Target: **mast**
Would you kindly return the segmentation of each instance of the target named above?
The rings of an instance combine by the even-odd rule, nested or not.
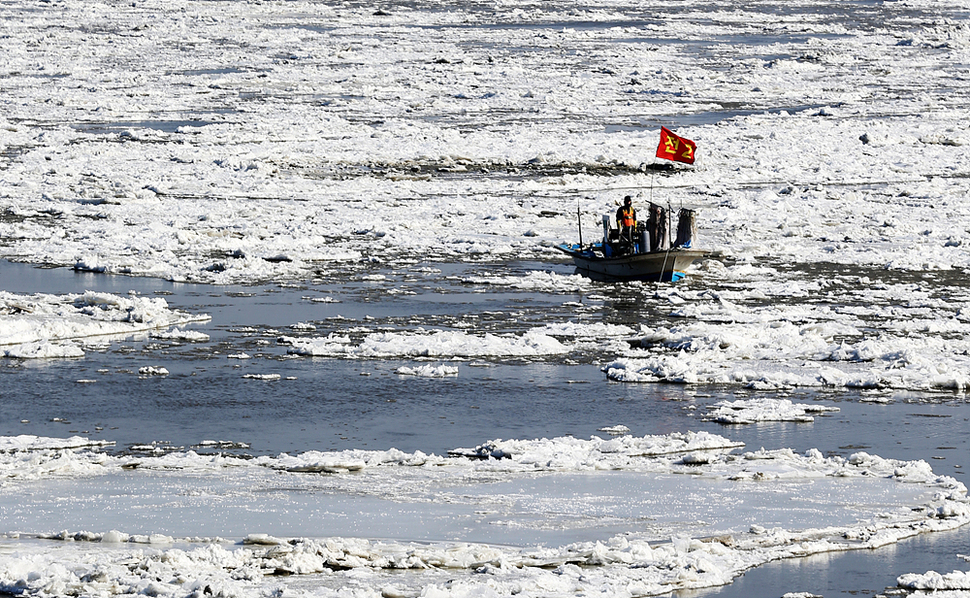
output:
[[[582,225],[581,221],[580,208],[577,203],[577,219],[579,234],[579,246],[582,250],[583,242]]]

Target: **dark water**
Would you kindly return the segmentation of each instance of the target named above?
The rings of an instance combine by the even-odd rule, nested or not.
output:
[[[459,363],[459,377],[434,379],[397,375],[397,367],[417,365],[414,359],[357,360],[290,356],[276,340],[281,336],[320,336],[365,325],[368,329],[448,326],[474,315],[482,329],[500,332],[570,319],[570,304],[591,299],[582,293],[539,293],[465,282],[477,266],[438,266],[441,272],[424,275],[414,270],[396,280],[414,295],[389,295],[372,282],[351,278],[283,287],[276,285],[220,287],[179,284],[155,279],[120,277],[0,262],[0,289],[18,293],[64,293],[90,290],[164,297],[172,307],[213,319],[185,327],[211,335],[206,343],[175,342],[144,336],[110,340],[81,359],[0,360],[0,435],[82,436],[115,441],[117,452],[147,444],[184,449],[211,439],[249,444],[248,455],[353,448],[417,450],[440,454],[493,439],[604,435],[597,429],[623,423],[636,435],[705,430],[744,442],[748,449],[788,447],[800,452],[816,447],[826,454],[848,455],[861,450],[887,458],[927,460],[937,472],[966,482],[970,407],[962,395],[899,393],[881,395],[891,403],[866,403],[864,393],[811,390],[765,394],[732,387],[704,387],[661,384],[621,384],[608,382],[599,367],[614,355],[569,356],[528,360],[516,358],[475,359]],[[879,593],[903,573],[967,569],[967,562],[956,555],[970,553],[970,536],[965,529],[919,538],[874,551],[827,555],[777,563],[752,570],[728,587],[689,595],[777,597],[786,591],[804,591],[826,596]],[[821,402],[841,408],[810,423],[770,423],[730,427],[700,420],[706,406],[718,400],[778,395],[799,402]],[[587,317],[616,324],[631,317],[625,307],[634,299],[606,286],[595,290],[603,309]],[[169,376],[144,378],[136,373],[143,366],[166,367]],[[245,379],[244,374],[280,374],[277,381]],[[510,264],[497,267],[509,274],[527,269],[529,264]],[[289,327],[297,322],[312,322],[317,329],[306,333]],[[319,303],[308,300],[328,296],[339,302]],[[229,358],[244,351],[251,359]]]
[[[589,300],[589,295],[509,291],[509,287],[465,283],[476,266],[460,267],[408,283],[416,295],[388,295],[372,282],[353,280],[320,285],[309,282],[298,287],[271,285],[220,287],[50,269],[0,261],[0,289],[20,293],[75,293],[87,290],[164,297],[172,308],[211,316],[212,320],[182,327],[211,335],[208,342],[167,341],[145,335],[112,340],[99,348],[88,348],[85,358],[0,362],[0,433],[49,435],[82,434],[117,440],[119,447],[156,441],[189,446],[211,438],[247,442],[259,454],[316,449],[390,448],[440,453],[496,438],[589,437],[602,427],[623,423],[637,436],[703,429],[745,442],[749,448],[818,448],[827,454],[847,455],[862,450],[888,458],[928,460],[937,472],[963,479],[970,429],[970,409],[962,395],[895,392],[877,395],[890,403],[863,402],[872,396],[856,391],[755,392],[734,387],[612,383],[599,369],[616,356],[607,352],[536,359],[508,358],[474,359],[459,362],[459,377],[436,379],[397,375],[397,368],[422,363],[414,359],[332,359],[287,355],[281,336],[319,337],[364,327],[369,330],[443,327],[476,315],[474,331],[507,332],[532,326],[575,319],[566,303]],[[781,396],[797,402],[823,402],[841,409],[809,423],[774,422],[742,426],[726,426],[700,420],[706,406],[722,399]],[[606,286],[595,290],[604,306],[587,318],[616,324],[629,321],[628,296],[605,297]],[[145,378],[136,374],[144,366],[165,367],[171,375]],[[247,374],[280,374],[281,380],[268,381],[243,378]],[[297,331],[290,325],[311,322],[317,330]],[[314,303],[313,297],[333,297],[334,303]],[[242,352],[252,359],[232,359]],[[510,272],[525,266],[505,265]]]

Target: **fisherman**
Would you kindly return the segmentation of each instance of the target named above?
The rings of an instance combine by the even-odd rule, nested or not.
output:
[[[619,231],[620,238],[629,241],[633,241],[636,228],[636,211],[632,205],[632,197],[628,195],[623,199],[623,205],[618,208],[616,214],[616,220]]]

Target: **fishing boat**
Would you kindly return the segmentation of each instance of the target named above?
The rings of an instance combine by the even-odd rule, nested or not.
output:
[[[585,245],[582,241],[582,228],[580,222],[580,242],[576,244],[561,244],[555,247],[573,258],[578,273],[595,280],[612,281],[649,281],[672,282],[682,280],[686,275],[686,270],[694,261],[707,256],[710,252],[692,248],[696,230],[695,211],[683,208],[679,210],[676,238],[670,240],[670,210],[650,203],[648,221],[622,230],[611,226],[610,215],[603,215],[603,240]]]

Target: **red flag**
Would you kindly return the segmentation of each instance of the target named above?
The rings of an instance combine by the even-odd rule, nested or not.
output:
[[[679,137],[663,126],[661,129],[660,140],[656,155],[659,158],[693,164],[695,159],[696,144],[692,141],[685,138]]]

